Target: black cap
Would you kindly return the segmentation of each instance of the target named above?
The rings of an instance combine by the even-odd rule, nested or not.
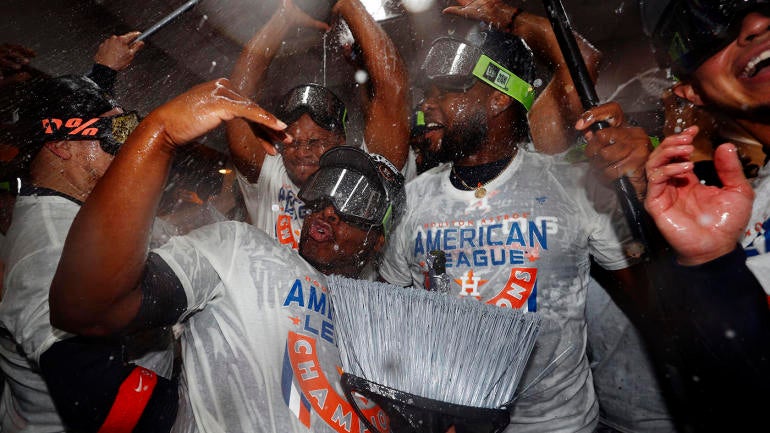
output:
[[[653,51],[658,62],[664,68],[670,67],[675,76],[685,77],[691,74],[707,60],[735,40],[739,33],[743,17],[752,10],[763,9],[766,14],[770,7],[770,1],[766,0],[638,0],[643,30],[651,40]]]
[[[534,80],[535,72],[534,55],[531,49],[520,37],[496,30],[487,28],[483,30],[471,32],[466,39],[472,44],[481,48],[482,52],[493,60],[512,72],[525,81],[530,83]]]
[[[109,94],[90,79],[82,75],[66,75],[52,78],[33,79],[21,86],[4,100],[0,107],[7,121],[3,129],[7,134],[2,139],[20,148],[20,153],[16,158],[18,163],[25,164],[32,159],[47,140],[44,132],[43,119],[94,118],[118,106],[116,102]]]

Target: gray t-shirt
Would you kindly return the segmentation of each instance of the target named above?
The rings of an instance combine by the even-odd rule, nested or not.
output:
[[[561,163],[549,157],[521,150],[503,172],[485,186],[487,194],[477,199],[472,191],[457,190],[449,180],[451,165],[437,167],[422,174],[407,185],[408,211],[392,236],[379,271],[384,280],[394,284],[422,287],[427,273],[426,254],[435,248],[445,251],[453,293],[459,296],[469,296],[490,304],[539,312],[544,318],[543,327],[519,387],[521,394],[514,407],[510,431],[519,433],[548,431],[589,432],[596,426],[598,409],[585,352],[586,346],[585,302],[591,254],[600,265],[610,270],[626,268],[630,263],[623,246],[631,239],[620,209],[616,206],[614,193],[588,178],[587,166]]]

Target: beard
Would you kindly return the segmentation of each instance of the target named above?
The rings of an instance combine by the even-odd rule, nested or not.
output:
[[[444,130],[440,148],[437,154],[437,159],[442,162],[453,162],[474,154],[480,149],[487,136],[488,131],[486,113],[482,110],[478,108],[468,116],[457,122],[453,127],[449,127]]]

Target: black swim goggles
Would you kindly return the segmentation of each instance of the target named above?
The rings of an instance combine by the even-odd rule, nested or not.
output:
[[[659,0],[640,0],[640,9],[642,13],[643,26],[646,34],[652,38],[655,55],[660,64],[671,66],[673,73],[679,75],[689,75],[708,59],[723,49],[738,37],[741,27],[742,20],[749,12],[760,11],[766,15],[770,14],[770,0],[716,0],[712,1],[692,0],[674,0],[666,5]]]
[[[293,123],[303,114],[308,114],[316,124],[327,130],[344,133],[347,120],[347,113],[344,103],[333,93],[325,87],[313,83],[296,87],[289,91],[284,97],[277,111],[278,117],[287,124]]]
[[[428,84],[432,84],[441,89],[461,92],[470,89],[475,83],[477,79],[510,96],[521,103],[528,111],[534,101],[534,89],[530,84],[483,53],[480,48],[450,37],[443,37],[435,40],[428,52],[422,66],[423,77],[427,80]]]
[[[403,177],[390,162],[378,155],[368,154],[360,149],[347,146],[339,146],[331,149],[321,156],[319,170],[310,177],[300,190],[298,196],[311,211],[318,211],[331,204],[341,219],[362,229],[381,228],[386,236],[391,229],[394,213],[394,203],[399,191],[403,191]]]
[[[133,111],[105,117],[84,118],[80,117],[60,118],[51,117],[42,119],[41,123],[42,131],[42,137],[46,142],[62,140],[79,141],[98,140],[103,151],[111,155],[115,155],[133,130],[138,126],[140,119],[137,113]]]

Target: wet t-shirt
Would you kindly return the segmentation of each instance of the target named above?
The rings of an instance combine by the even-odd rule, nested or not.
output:
[[[408,211],[389,243],[380,270],[381,276],[390,283],[423,287],[427,275],[426,254],[435,249],[444,250],[447,258],[446,270],[450,277],[451,293],[502,307],[539,312],[545,319],[534,350],[519,386],[520,397],[513,408],[512,423],[507,431],[522,432],[560,431],[591,432],[597,421],[598,409],[585,352],[586,332],[585,304],[591,254],[605,269],[614,270],[630,266],[625,248],[631,239],[621,211],[616,204],[614,193],[588,177],[586,164],[572,165],[521,149],[500,175],[485,185],[486,194],[480,198],[472,191],[457,190],[449,181],[451,165],[437,167],[422,174],[407,185]]]
[[[289,178],[281,156],[266,155],[257,182],[252,184],[242,175],[238,173],[237,177],[251,223],[256,227],[263,230],[284,245],[297,249],[301,231],[302,224],[307,213],[304,204],[298,197],[299,189]]]
[[[770,297],[770,163],[761,169],[757,178],[752,181],[755,192],[755,198],[752,210],[752,215],[742,241],[743,246],[747,255],[747,265]]]
[[[188,309],[182,318],[183,399],[174,432],[363,432],[363,427],[348,403],[339,385],[340,359],[336,345],[331,307],[324,276],[314,269],[293,250],[282,246],[264,232],[244,223],[226,222],[207,226],[180,237],[175,237],[167,244],[154,251],[168,263],[185,289]],[[384,419],[376,406],[369,415],[377,419]]]

